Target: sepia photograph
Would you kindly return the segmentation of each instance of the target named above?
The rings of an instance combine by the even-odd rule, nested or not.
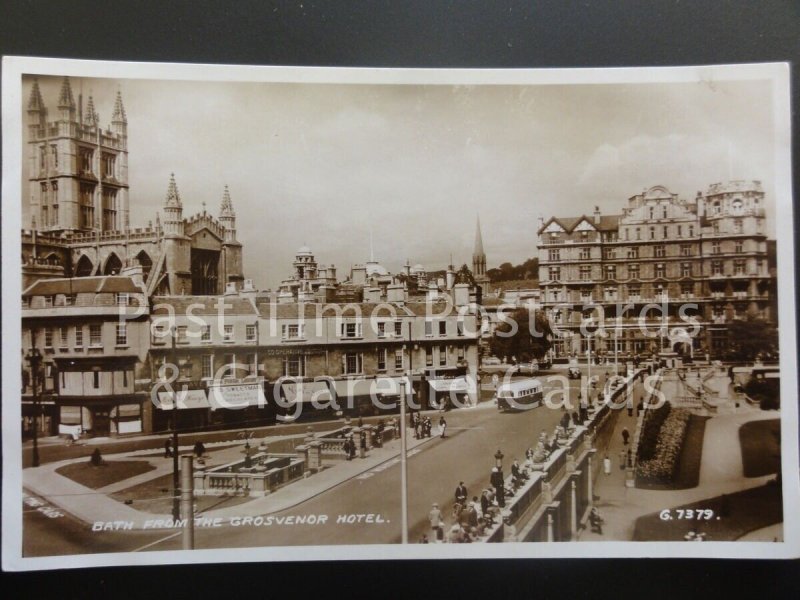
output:
[[[263,68],[5,58],[3,67],[3,315],[3,568],[21,570],[75,566],[281,560],[574,556],[798,556],[798,433],[788,65],[776,64],[706,67],[510,71]]]

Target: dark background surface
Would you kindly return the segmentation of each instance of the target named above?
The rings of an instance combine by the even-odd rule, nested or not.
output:
[[[410,1],[326,2],[306,0],[291,2],[253,1],[219,2],[52,2],[16,0],[0,4],[0,49],[3,54],[115,60],[242,64],[414,67],[589,67],[795,61],[800,57],[800,3],[789,1],[527,1]],[[329,563],[209,565],[95,569],[3,575],[3,586],[15,597],[95,598],[144,597],[164,600],[172,596],[242,598],[304,597],[308,595],[443,598],[482,596],[494,600],[502,598],[691,597],[795,597],[800,587],[800,563],[793,561],[646,560],[390,561],[370,563],[334,562]],[[797,157],[798,72],[792,71],[793,148]]]

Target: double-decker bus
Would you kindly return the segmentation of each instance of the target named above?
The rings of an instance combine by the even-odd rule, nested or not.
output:
[[[543,390],[541,380],[534,378],[528,378],[524,379],[518,379],[511,382],[503,383],[498,386],[496,394],[496,402],[499,411],[503,412],[507,410],[526,410],[540,405],[543,400]]]

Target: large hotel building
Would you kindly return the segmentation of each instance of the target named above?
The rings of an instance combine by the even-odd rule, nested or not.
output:
[[[725,349],[728,322],[749,317],[775,320],[774,279],[769,268],[764,195],[759,181],[734,181],[712,185],[691,200],[684,200],[660,185],[630,197],[621,214],[605,215],[597,208],[593,214],[574,217],[552,217],[539,228],[539,270],[542,305],[557,330],[553,348],[554,356],[584,356],[587,350],[602,355],[618,354],[636,354],[667,350],[682,354],[709,353],[713,358]],[[595,333],[595,328],[602,314],[603,326]]]

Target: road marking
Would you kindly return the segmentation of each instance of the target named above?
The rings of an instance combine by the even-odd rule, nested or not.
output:
[[[139,548],[132,550],[132,552],[136,552],[141,551],[153,546],[170,539],[178,536],[182,534],[182,530],[175,533],[155,541],[145,545]]]
[[[372,469],[357,476],[354,478],[361,480],[367,479],[401,462],[399,457],[395,457],[377,466]],[[407,457],[410,458],[421,452],[421,448],[415,448],[407,452]]]

